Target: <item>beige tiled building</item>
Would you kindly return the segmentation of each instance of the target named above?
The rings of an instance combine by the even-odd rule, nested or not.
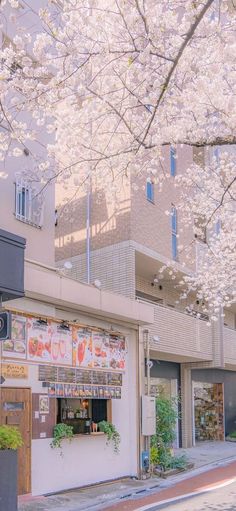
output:
[[[212,389],[218,383],[225,389],[224,402],[224,436],[231,432],[236,415],[228,405],[231,395],[227,381],[234,375],[236,384],[236,350],[234,346],[236,342],[236,309],[226,310],[224,319],[220,318],[219,322],[210,324],[206,315],[202,314],[201,306],[192,295],[180,300],[180,286],[176,285],[180,281],[183,274],[194,269],[196,245],[192,226],[185,228],[181,225],[181,214],[178,210],[180,191],[175,185],[175,175],[185,170],[198,155],[189,147],[177,147],[177,154],[167,146],[164,150],[163,168],[157,170],[165,173],[166,178],[161,192],[159,184],[152,184],[152,176],[142,175],[126,179],[118,189],[116,202],[110,201],[108,190],[94,190],[91,182],[90,193],[83,193],[70,203],[68,209],[62,202],[63,192],[59,187],[57,194],[58,224],[56,230],[56,255],[57,265],[76,279],[83,281],[100,281],[101,288],[120,294],[135,300],[152,302],[154,309],[154,323],[149,329],[150,354],[154,364],[151,370],[152,392],[158,391],[162,384],[173,397],[181,393],[182,427],[178,433],[179,441],[185,446],[191,445],[200,439],[194,404],[195,377],[205,393],[205,380]],[[165,270],[160,276],[159,271],[164,264],[168,266],[174,258],[177,271],[175,280],[171,270]],[[145,380],[145,368],[143,363],[143,389]],[[194,312],[190,315],[188,311],[191,303]],[[203,412],[201,421],[208,420]],[[215,368],[220,368],[220,373],[214,373]],[[173,215],[166,215],[169,210]],[[71,187],[71,195],[75,192]],[[216,438],[222,439],[222,434]]]

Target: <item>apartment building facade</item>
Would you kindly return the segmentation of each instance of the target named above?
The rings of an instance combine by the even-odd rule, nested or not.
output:
[[[233,349],[236,339],[234,307],[225,311],[225,318],[210,324],[209,319],[203,312],[202,304],[193,296],[185,296],[181,287],[182,276],[196,268],[196,246],[204,248],[202,241],[194,239],[193,226],[183,227],[181,220],[181,211],[177,211],[181,191],[175,185],[175,176],[185,171],[194,159],[200,157],[189,147],[166,148],[163,154],[163,163],[157,172],[164,172],[166,177],[161,189],[151,175],[129,176],[117,190],[117,200],[112,203],[108,197],[109,189],[97,190],[92,183],[89,190],[70,203],[70,209],[62,205],[60,188],[57,193],[58,224],[56,230],[56,258],[58,267],[68,267],[65,271],[76,279],[83,281],[99,281],[102,289],[108,289],[137,301],[150,302],[154,307],[154,323],[149,329],[149,346],[153,365],[151,369],[151,393],[163,392],[172,397],[181,396],[181,426],[177,425],[177,445],[189,446],[194,445],[195,441],[213,438],[221,440],[234,428],[236,402],[232,395],[231,381],[236,381],[236,354]],[[144,390],[145,386],[145,350],[141,371]],[[215,402],[214,411],[210,413],[204,403]],[[171,268],[174,260],[175,273]],[[202,433],[204,427],[207,433]]]
[[[98,289],[94,286],[80,283],[68,277],[53,265],[54,217],[53,187],[49,188],[44,196],[45,223],[42,216],[40,226],[29,214],[32,209],[33,189],[30,181],[15,181],[14,168],[7,159],[4,163],[4,177],[0,177],[1,224],[0,243],[10,240],[25,247],[24,270],[22,257],[14,260],[13,273],[20,274],[20,295],[3,295],[3,308],[12,314],[12,332],[10,338],[0,342],[0,424],[14,425],[22,432],[24,444],[19,450],[18,489],[19,494],[31,493],[35,495],[49,493],[126,476],[140,476],[141,448],[139,430],[140,402],[137,368],[139,364],[139,329],[146,324],[153,321],[153,308],[148,304],[134,303],[129,299]],[[62,457],[59,449],[51,449],[54,427],[62,422],[73,427],[74,436],[71,443],[67,440],[62,441]],[[107,445],[106,435],[98,430],[97,424],[103,420],[113,422],[120,436],[119,452],[114,452],[112,444]],[[0,278],[0,293],[5,283],[2,264]],[[8,249],[9,265],[13,263],[10,251]]]
[[[54,186],[41,181],[38,163],[43,157],[43,148],[39,159],[35,158],[37,141],[42,148],[48,140],[46,133],[40,131],[38,140],[30,144],[19,158],[9,156],[0,163],[0,262],[0,292],[3,296],[3,308],[12,314],[12,330],[9,338],[0,341],[0,423],[17,427],[21,432],[24,444],[18,451],[18,493],[38,495],[100,482],[125,476],[140,476],[141,447],[139,428],[140,409],[138,368],[139,364],[139,329],[153,321],[153,308],[148,304],[135,303],[131,300],[74,280],[55,267],[54,258],[55,203]],[[65,439],[62,443],[62,450],[51,447],[55,426],[62,423],[74,429],[71,443]],[[97,425],[104,420],[113,424],[120,436],[118,453]],[[11,285],[4,272],[3,256],[10,272],[19,277],[19,288],[16,293],[10,293]],[[13,258],[10,249],[10,243],[20,246],[21,257]],[[14,27],[10,24],[4,28],[10,39],[14,31]],[[3,253],[3,242],[8,248]]]

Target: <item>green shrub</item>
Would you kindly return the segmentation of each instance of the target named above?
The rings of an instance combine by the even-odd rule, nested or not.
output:
[[[53,438],[51,444],[50,443],[51,448],[61,448],[61,442],[62,440],[68,438],[71,442],[71,440],[73,436],[73,427],[68,425],[64,423],[59,423],[54,427],[53,434]]]
[[[182,455],[178,456],[172,456],[171,463],[171,464],[170,468],[183,469],[186,467],[187,463],[187,459],[185,455]]]
[[[236,431],[234,431],[232,432],[228,435],[230,438],[236,438]]]
[[[99,429],[99,430],[105,433],[107,437],[107,442],[109,443],[110,441],[114,443],[113,444],[114,452],[117,453],[119,452],[120,436],[120,435],[113,424],[104,420],[105,421],[101,421],[98,423]]]
[[[184,468],[186,461],[184,462],[183,456],[178,457],[173,455],[172,446],[176,436],[175,432],[176,422],[178,418],[177,404],[178,404],[176,400],[167,398],[163,396],[156,397],[156,434],[151,439],[151,449],[157,449],[152,452],[158,452],[158,464],[161,470],[165,471],[171,468]],[[151,450],[150,455],[151,457]]]
[[[9,449],[15,450],[22,446],[23,442],[22,437],[18,429],[13,426],[3,425],[1,426],[0,427],[0,450],[4,450]]]
[[[150,462],[152,466],[153,466],[157,465],[159,461],[159,457],[158,450],[156,446],[151,446],[150,451]]]

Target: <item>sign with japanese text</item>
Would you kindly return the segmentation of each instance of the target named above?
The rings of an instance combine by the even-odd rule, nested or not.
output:
[[[8,364],[2,364],[2,370],[1,372],[3,377],[6,379],[10,378],[15,379],[27,379],[28,377],[28,367],[29,366],[10,363]]]

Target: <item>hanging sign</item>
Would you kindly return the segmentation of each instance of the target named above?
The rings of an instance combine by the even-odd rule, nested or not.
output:
[[[7,379],[9,378],[18,379],[27,379],[28,377],[28,366],[24,365],[15,364],[9,363],[11,364],[3,364],[2,366],[2,370],[1,372],[3,377]]]

